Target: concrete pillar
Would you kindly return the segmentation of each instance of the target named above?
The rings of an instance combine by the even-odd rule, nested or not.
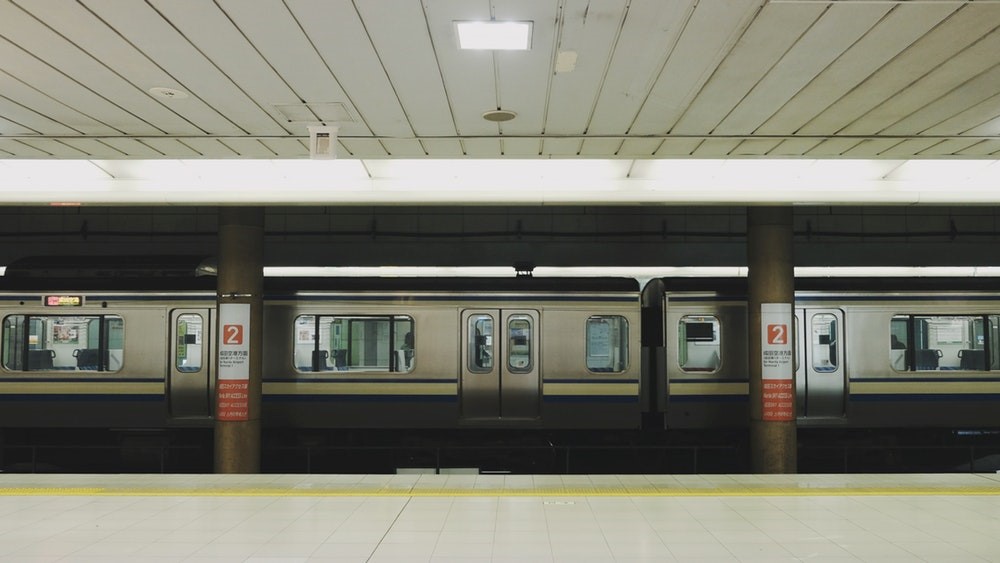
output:
[[[792,247],[792,207],[749,207],[748,212],[748,330],[750,381],[750,426],[751,468],[754,473],[797,473],[797,437],[795,415],[795,390],[792,351],[792,319],[794,303],[794,281]]]
[[[222,207],[219,212],[219,235],[217,295],[219,306],[217,330],[217,370],[214,449],[215,473],[256,473],[260,472],[263,323],[263,233],[264,213],[262,208]]]

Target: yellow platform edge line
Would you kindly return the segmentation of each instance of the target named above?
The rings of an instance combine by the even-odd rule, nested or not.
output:
[[[301,489],[274,488],[194,489],[143,489],[86,487],[76,488],[42,487],[0,487],[0,496],[84,496],[251,497],[560,497],[573,496],[596,497],[689,497],[840,496],[1000,496],[1000,487],[948,488],[781,488],[706,489],[569,487],[565,488],[523,489],[377,488]]]

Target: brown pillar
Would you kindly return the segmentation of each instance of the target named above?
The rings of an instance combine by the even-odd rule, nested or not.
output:
[[[796,434],[794,369],[791,355],[792,319],[794,300],[794,281],[792,247],[792,207],[749,207],[748,212],[748,329],[750,380],[750,422],[751,468],[754,473],[797,473],[797,438]]]
[[[259,473],[261,438],[260,433],[263,331],[263,208],[224,207],[219,210],[219,237],[217,295],[219,306],[217,329],[217,370],[214,449],[215,473]]]

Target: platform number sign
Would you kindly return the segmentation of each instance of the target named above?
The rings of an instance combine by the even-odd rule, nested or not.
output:
[[[223,345],[239,346],[243,344],[244,340],[244,326],[240,324],[227,324],[223,326]]]
[[[762,421],[794,421],[793,358],[793,350],[789,336],[789,328],[792,324],[792,309],[790,303],[763,303],[761,307],[761,318],[762,340],[761,344],[762,362],[763,399]]]
[[[788,345],[788,324],[767,324],[767,342],[771,345]]]
[[[249,399],[250,355],[249,338],[251,329],[250,324],[250,304],[220,304],[219,309],[219,322],[220,330],[218,352],[218,371],[216,395],[216,419],[223,421],[249,421]]]

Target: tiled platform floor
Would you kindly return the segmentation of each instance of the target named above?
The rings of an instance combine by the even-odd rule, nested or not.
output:
[[[284,563],[314,561],[484,562],[563,561],[759,561],[850,562],[939,561],[943,562],[1000,561],[1000,475],[629,476],[319,475],[0,475],[0,562],[30,561],[129,562],[216,561]]]

